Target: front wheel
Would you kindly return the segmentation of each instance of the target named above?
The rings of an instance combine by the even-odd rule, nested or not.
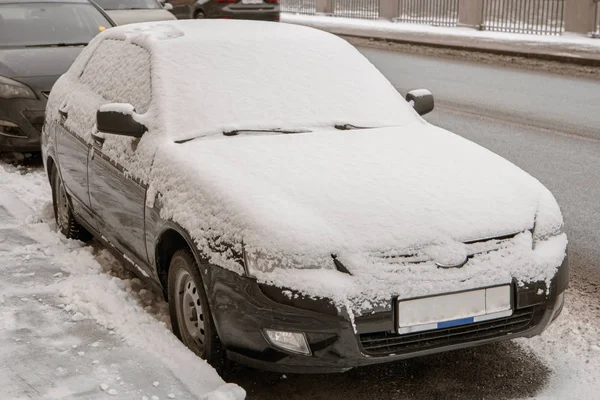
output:
[[[177,250],[171,259],[168,276],[168,295],[170,315],[173,332],[187,347],[200,357],[206,360],[215,367],[221,367],[223,362],[223,354],[209,307],[207,298],[199,271],[198,265],[189,249]]]
[[[51,173],[51,184],[53,204],[55,219],[58,229],[63,235],[70,239],[75,239],[83,241],[87,241],[91,239],[92,235],[82,226],[75,220],[70,201],[65,189],[61,176],[56,167],[53,167]]]

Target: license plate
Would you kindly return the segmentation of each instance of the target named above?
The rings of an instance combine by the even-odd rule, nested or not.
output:
[[[403,300],[398,301],[397,311],[398,333],[404,334],[446,328],[463,325],[509,316],[513,313],[511,302],[511,285],[505,285],[462,292],[415,299]]]
[[[263,2],[263,0],[242,0],[242,3],[245,4],[262,4]]]

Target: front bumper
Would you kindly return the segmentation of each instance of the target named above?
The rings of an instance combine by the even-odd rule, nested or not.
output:
[[[291,299],[282,293],[281,289],[259,284],[255,281],[215,266],[206,277],[206,286],[211,288],[209,296],[218,333],[230,359],[252,367],[284,373],[310,373],[341,372],[355,367],[389,362],[522,337],[532,337],[544,331],[562,310],[562,294],[568,285],[568,262],[566,257],[548,289],[543,281],[520,286],[513,282],[513,295],[514,313],[510,317],[444,329],[405,335],[395,334],[395,302],[391,300],[387,309],[355,319],[356,333],[349,317],[324,300],[314,300],[300,297]],[[311,356],[293,354],[276,348],[266,341],[262,333],[263,329],[304,332],[312,352]]]
[[[46,101],[45,99],[0,99],[0,152],[11,151],[23,152],[32,151],[40,151],[41,142],[40,140],[42,127],[44,120]],[[5,128],[10,125],[9,129]]]

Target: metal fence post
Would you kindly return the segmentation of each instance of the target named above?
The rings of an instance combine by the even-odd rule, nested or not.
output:
[[[399,16],[399,0],[380,0],[380,12],[379,16],[384,19],[393,20]]]
[[[595,31],[595,0],[565,0],[565,31],[570,32],[587,34],[591,32]]]
[[[316,0],[316,13],[319,14],[325,14],[329,15],[333,14],[333,1],[335,0]]]
[[[483,10],[484,0],[459,0],[459,17],[458,26],[469,27],[480,29],[483,24]]]

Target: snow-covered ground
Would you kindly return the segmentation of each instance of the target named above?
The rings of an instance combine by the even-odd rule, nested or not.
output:
[[[555,35],[537,35],[476,30],[471,28],[463,27],[444,27],[410,23],[396,22],[385,20],[368,20],[334,17],[322,15],[303,15],[286,13],[281,16],[281,22],[305,25],[325,30],[333,33],[395,40],[413,40],[419,42],[429,42],[436,43],[440,40],[462,40],[462,45],[469,47],[483,47],[485,43],[503,44],[513,46],[517,43],[524,46],[531,52],[544,52],[543,46],[553,46],[557,49],[563,48],[570,51],[593,52],[600,50],[600,40],[579,34],[565,33],[559,36]]]
[[[166,303],[139,280],[125,271],[118,261],[99,245],[87,245],[66,239],[55,231],[48,180],[42,168],[15,167],[0,161],[0,399],[35,399],[106,398],[111,395],[120,399],[192,399],[233,400],[245,398],[245,391],[237,385],[225,383],[214,369],[183,346],[171,332]]]
[[[0,160],[0,399],[40,399],[97,398],[150,399],[242,399],[246,393],[239,386],[225,383],[213,369],[186,349],[170,332],[166,305],[162,299],[125,271],[118,261],[99,245],[87,245],[66,239],[55,231],[48,181],[42,169],[11,165]],[[597,298],[591,298],[575,286],[568,290],[566,306],[560,318],[541,337],[517,340],[518,345],[533,352],[551,371],[551,378],[537,398],[593,399],[600,391],[600,306]]]

